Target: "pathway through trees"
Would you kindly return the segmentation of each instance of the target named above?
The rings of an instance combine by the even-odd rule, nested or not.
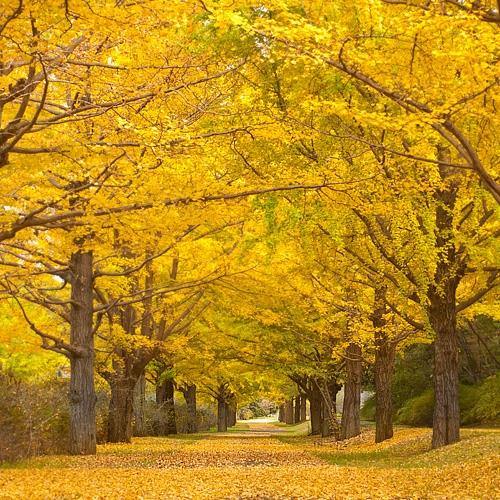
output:
[[[298,437],[294,435],[306,425],[281,427],[265,422],[238,423],[235,431],[222,434],[211,433],[160,438],[134,438],[133,444],[110,444],[99,446],[97,456],[76,456],[42,457],[0,469],[0,498],[140,498],[251,499],[395,498],[495,498],[494,469],[499,460],[494,456],[499,444],[500,430],[465,430],[463,440],[452,448],[431,450],[431,429],[399,429],[392,440],[374,444],[374,430],[365,430],[362,435],[340,443],[309,437]]]

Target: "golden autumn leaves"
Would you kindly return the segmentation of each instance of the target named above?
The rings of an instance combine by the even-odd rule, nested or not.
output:
[[[314,438],[274,437],[261,437],[253,433],[221,436],[205,435],[193,439],[137,438],[132,445],[108,445],[99,447],[98,457],[42,458],[26,463],[22,468],[0,470],[1,498],[142,498],[192,498],[196,499],[231,498],[306,499],[329,498],[355,499],[422,498],[434,499],[457,498],[491,499],[495,497],[494,472],[499,463],[494,453],[500,438],[498,431],[467,431],[463,442],[450,449],[429,452],[430,431],[422,429],[398,430],[393,440],[375,446],[371,430],[349,441],[348,446],[325,443],[320,447]],[[257,424],[264,432],[273,425]]]

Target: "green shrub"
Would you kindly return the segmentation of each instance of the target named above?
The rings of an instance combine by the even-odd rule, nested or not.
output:
[[[418,396],[407,401],[399,410],[396,415],[396,422],[407,425],[418,426],[432,426],[432,421],[434,401],[434,395],[432,390],[428,389]]]
[[[360,412],[361,416],[362,419],[370,421],[374,421],[375,419],[376,404],[375,403],[375,396],[372,396],[366,400],[363,405]]]
[[[393,403],[396,410],[403,407],[407,401],[420,395],[425,391],[432,388],[432,358],[433,360],[432,346],[428,344],[417,344],[409,347],[403,352],[396,355],[395,367],[392,391],[393,395]]]
[[[500,419],[500,373],[487,378],[479,385],[474,386],[470,385],[460,384],[459,389],[459,400],[461,416],[461,424],[499,423]],[[402,424],[418,426],[431,426],[434,404],[434,393],[432,389],[428,389],[418,396],[407,401],[400,410],[396,413],[396,421]]]
[[[470,412],[475,405],[478,399],[479,386],[460,384],[459,387],[459,400],[461,419],[461,424],[465,423],[464,416]]]
[[[487,423],[494,423],[498,424],[500,421],[500,372],[485,379],[481,385],[474,388],[474,403],[468,407],[462,407],[462,421],[464,424]]]

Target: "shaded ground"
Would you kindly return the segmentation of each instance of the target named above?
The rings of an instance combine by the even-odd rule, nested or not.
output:
[[[376,498],[405,499],[409,498],[470,499],[499,499],[500,430],[464,430],[462,442],[439,450],[430,450],[430,429],[400,429],[391,441],[377,445],[373,444],[373,431],[369,430],[359,437],[343,443],[335,443],[311,437],[296,437],[307,430],[307,425],[279,427],[270,423],[250,422],[240,423],[234,431],[223,434],[203,434],[170,438],[136,438],[131,445],[100,445],[97,457],[43,457],[0,468],[0,498],[142,498],[146,499],[161,498],[267,499],[304,498],[310,499],[331,498],[339,499]]]

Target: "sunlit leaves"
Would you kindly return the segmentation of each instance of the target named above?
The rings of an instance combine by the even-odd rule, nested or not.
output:
[[[209,498],[241,498],[245,496],[275,498],[328,498],[334,496],[345,498],[463,498],[494,498],[496,491],[493,479],[498,462],[495,453],[498,443],[498,431],[468,431],[466,441],[449,448],[429,452],[429,431],[421,429],[398,430],[394,439],[377,445],[373,444],[371,433],[353,439],[344,446],[326,442],[321,445],[314,439],[285,438],[286,442],[273,438],[247,435],[221,437],[207,436],[201,439],[138,438],[130,445],[108,445],[100,447],[97,457],[43,458],[28,462],[18,469],[5,469],[0,472],[1,493],[7,498],[25,497],[46,498],[54,495],[87,498]]]

